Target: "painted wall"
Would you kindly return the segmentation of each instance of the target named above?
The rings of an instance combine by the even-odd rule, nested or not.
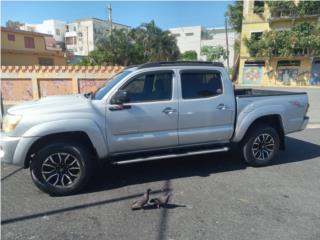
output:
[[[14,51],[20,50],[32,52],[46,52],[46,48],[45,41],[43,36],[37,36],[31,33],[29,34],[25,33],[21,33],[11,32],[1,31],[1,49],[12,50],[16,50]],[[32,37],[34,38],[35,48],[25,48],[25,44],[24,39],[25,35],[27,37]],[[15,40],[13,41],[9,41],[8,38],[8,34],[11,34],[15,36]]]
[[[64,56],[62,51],[48,50],[47,51],[44,36],[32,34],[32,33],[29,34],[24,32],[22,33],[13,32],[1,31],[1,65],[5,66],[14,65],[20,66],[27,65],[39,65],[39,57],[53,59],[54,65],[66,65],[66,60]],[[25,48],[24,36],[31,37],[34,39],[35,48]],[[15,41],[9,41],[8,39],[8,34],[14,35]]]
[[[308,56],[297,56],[288,58],[278,57],[251,57],[243,39],[250,38],[252,32],[262,32],[271,30],[284,30],[291,29],[294,24],[304,21],[313,22],[319,21],[320,17],[304,17],[292,20],[293,19],[270,19],[270,11],[265,3],[265,10],[263,14],[255,14],[253,10],[254,6],[254,1],[246,0],[244,2],[243,20],[241,37],[240,60],[238,80],[238,84],[248,85],[273,86],[277,85],[284,86],[317,86],[312,84],[311,83],[311,73],[313,58]],[[251,81],[249,76],[250,70],[256,69],[245,63],[251,63],[254,62],[264,62],[264,65],[258,67],[260,73],[258,79],[254,81]],[[279,60],[296,60],[300,61],[300,66],[285,66],[277,67]]]
[[[115,66],[59,66],[1,66],[1,91],[5,103],[14,103],[26,100],[35,100],[45,96],[82,93],[94,91],[108,80],[114,75],[123,69],[123,67]]]

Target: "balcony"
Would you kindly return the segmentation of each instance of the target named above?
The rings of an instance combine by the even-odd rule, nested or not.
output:
[[[309,57],[314,55],[312,50],[311,50],[308,48],[295,48],[286,54],[289,56],[282,56],[284,55],[279,52],[280,51],[274,50],[271,52],[271,57],[281,57],[279,58],[288,57],[286,58],[295,57]]]
[[[320,10],[318,9],[312,9],[314,10],[310,10],[307,14],[302,15],[297,13],[297,11],[291,10],[278,10],[271,12],[271,16],[268,18],[269,22],[281,21],[286,20],[293,20],[301,18],[319,18],[320,16]]]

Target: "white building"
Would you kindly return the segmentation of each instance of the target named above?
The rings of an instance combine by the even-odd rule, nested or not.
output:
[[[58,44],[60,44],[64,42],[64,36],[66,27],[66,23],[64,21],[54,20],[44,20],[42,23],[38,24],[29,24],[27,23],[20,27],[21,30],[31,31],[36,32],[53,35],[54,39],[56,40]]]
[[[95,18],[88,18],[86,19],[80,19],[66,25],[65,41],[66,49],[71,52],[75,55],[82,56],[88,56],[89,52],[95,49],[97,41],[107,34],[110,29],[109,21],[99,19]],[[112,22],[112,29],[129,29],[128,26]]]
[[[206,57],[201,55],[201,48],[204,46],[216,46],[220,45],[227,50],[226,44],[226,40],[225,27],[207,28],[200,26],[193,26],[191,27],[186,27],[170,28],[169,31],[175,36],[177,40],[177,44],[181,53],[191,50],[197,51],[198,59],[201,60],[206,60]],[[229,54],[229,58],[230,66],[232,66],[234,61],[234,44],[236,37],[236,33],[233,29],[228,29]],[[226,66],[226,61],[224,63]]]

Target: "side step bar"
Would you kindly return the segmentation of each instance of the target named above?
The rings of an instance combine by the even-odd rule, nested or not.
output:
[[[178,154],[172,154],[153,156],[148,157],[142,158],[144,157],[139,158],[121,161],[113,162],[113,164],[118,165],[133,163],[148,161],[164,159],[171,158],[175,158],[189,156],[205,154],[212,153],[221,152],[225,152],[229,150],[229,148],[227,147],[224,147],[220,148],[212,149],[197,151],[184,153]]]

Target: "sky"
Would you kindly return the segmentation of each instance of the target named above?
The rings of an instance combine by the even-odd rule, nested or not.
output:
[[[112,16],[114,22],[121,23],[132,27],[136,27],[145,22],[155,21],[156,25],[163,29],[167,29],[172,27],[191,26],[201,25],[207,27],[215,27],[224,25],[224,14],[228,6],[231,2],[226,1],[209,1],[203,2],[195,1],[181,2],[183,1],[176,2],[162,1],[158,2],[154,1],[150,2],[146,1],[142,2],[131,1],[127,2],[123,1],[119,1],[115,2],[111,1],[112,7]],[[1,1],[1,26],[5,26],[7,20],[12,20],[27,23],[40,23],[44,20],[49,19],[64,20],[62,21],[70,22],[76,19],[96,17],[94,18],[107,19],[106,5],[110,2],[106,1],[16,1]]]

